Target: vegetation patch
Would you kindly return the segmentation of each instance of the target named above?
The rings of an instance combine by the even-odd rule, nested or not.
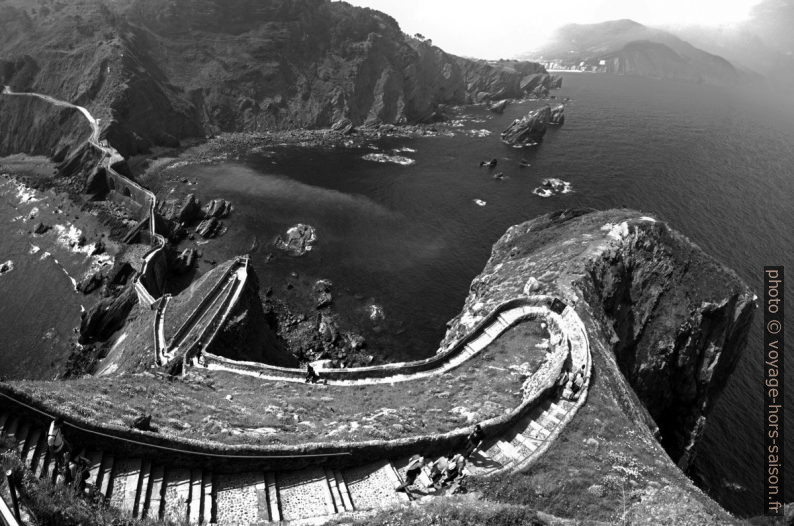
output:
[[[504,333],[483,352],[447,374],[410,382],[356,386],[309,385],[300,383],[264,380],[230,373],[191,368],[183,379],[152,373],[89,378],[55,382],[16,381],[12,385],[66,412],[99,422],[127,426],[138,415],[152,414],[152,422],[160,434],[232,444],[296,444],[325,441],[391,439],[445,432],[504,414],[522,403],[522,382],[540,367],[546,358],[547,332],[538,319],[520,323]]]

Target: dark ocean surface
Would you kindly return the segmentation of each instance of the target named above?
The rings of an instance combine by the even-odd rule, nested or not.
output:
[[[687,235],[707,252],[736,270],[759,293],[764,265],[788,264],[794,251],[794,178],[794,106],[790,100],[770,94],[643,79],[592,74],[566,74],[563,88],[556,97],[571,97],[564,127],[550,130],[541,146],[518,151],[500,143],[498,132],[531,107],[531,103],[510,105],[504,115],[495,116],[483,109],[468,109],[454,137],[382,140],[368,149],[347,148],[313,149],[290,147],[271,149],[241,160],[191,170],[205,191],[232,200],[236,216],[224,242],[244,253],[256,239],[254,262],[264,285],[282,293],[294,270],[305,283],[327,277],[335,283],[337,309],[351,313],[346,320],[363,328],[372,353],[394,360],[424,357],[435,351],[448,322],[460,309],[471,281],[483,268],[493,244],[509,226],[564,207],[630,207],[651,213]],[[745,354],[711,417],[693,472],[707,490],[733,512],[746,515],[762,513],[761,316],[758,312]],[[272,238],[298,221],[317,227],[318,241],[313,251],[301,258],[278,256],[266,264]],[[559,178],[572,184],[571,192],[542,199],[531,192],[546,177]],[[362,157],[370,153],[396,154],[416,161],[412,165],[377,163]],[[370,303],[382,305],[387,320],[372,327],[365,314]],[[495,157],[506,178],[496,182],[478,161]],[[789,389],[787,414],[791,416],[794,403]],[[787,284],[788,298],[792,297],[792,277]],[[522,157],[532,166],[519,168]],[[791,456],[786,470],[794,475]],[[789,325],[787,339],[794,337]]]

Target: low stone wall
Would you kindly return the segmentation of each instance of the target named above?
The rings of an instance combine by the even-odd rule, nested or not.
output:
[[[161,297],[163,292],[166,279],[167,269],[167,258],[162,246],[156,246],[145,255],[142,262],[142,267],[137,279],[139,283],[143,286],[152,298],[156,299]]]
[[[513,299],[499,305],[475,325],[469,333],[452,345],[427,359],[374,366],[339,369],[324,369],[321,373],[321,378],[331,381],[341,382],[400,376],[409,376],[441,368],[453,358],[465,351],[466,345],[474,340],[504,312],[517,307],[526,306],[538,306],[547,307],[551,304],[552,298],[543,296],[533,296]],[[244,374],[295,381],[303,381],[306,373],[304,369],[279,367],[257,362],[236,361],[205,352],[201,355],[205,365],[215,364],[230,372],[237,371]]]

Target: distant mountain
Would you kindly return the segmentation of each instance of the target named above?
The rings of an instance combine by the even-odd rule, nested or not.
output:
[[[748,21],[727,26],[714,27],[692,26],[670,28],[669,30],[705,50],[723,56],[738,66],[753,70],[765,76],[771,85],[790,88],[794,87],[794,33],[791,29],[794,25],[794,3],[789,0],[764,0],[752,9]]]
[[[543,62],[554,63],[564,68],[572,67],[621,74],[673,79],[701,83],[735,84],[747,80],[748,74],[738,71],[728,60],[698,48],[667,31],[651,28],[631,20],[623,19],[594,24],[571,24],[559,28],[547,44],[535,50],[522,54],[521,58],[532,58]]]
[[[405,35],[395,20],[382,12],[328,0],[81,0],[58,1],[0,0],[0,90],[5,83],[17,91],[36,91],[86,106],[101,118],[103,134],[124,156],[146,151],[153,145],[176,146],[181,139],[225,132],[327,127],[343,118],[359,124],[424,122],[436,118],[438,106],[494,98],[521,98],[529,92],[546,93],[551,79],[537,63],[472,61],[448,54],[428,41]],[[0,154],[21,151],[49,153],[62,137],[84,126],[53,126],[63,120],[56,114],[40,121],[46,125],[31,127],[28,106],[36,102],[0,97]]]

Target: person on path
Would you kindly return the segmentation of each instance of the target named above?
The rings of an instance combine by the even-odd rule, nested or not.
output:
[[[47,438],[47,442],[50,452],[55,458],[57,463],[62,463],[64,460],[64,454],[69,452],[70,448],[68,442],[65,440],[62,429],[64,422],[62,418],[58,417],[51,422],[48,432]]]
[[[468,458],[472,454],[479,448],[483,441],[485,436],[480,425],[477,423],[467,438],[466,446],[462,457]]]

